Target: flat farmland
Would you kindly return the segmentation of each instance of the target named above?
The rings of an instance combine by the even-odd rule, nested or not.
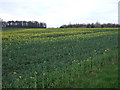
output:
[[[117,88],[118,86],[118,51],[118,29],[116,28],[68,28],[34,29],[36,28],[28,29],[24,29],[20,28],[22,29],[3,29],[2,32],[2,78],[2,82],[3,88]]]

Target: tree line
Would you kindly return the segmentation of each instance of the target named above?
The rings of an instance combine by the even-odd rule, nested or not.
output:
[[[5,27],[10,27],[23,28],[46,28],[47,27],[46,23],[42,22],[34,21],[9,21],[5,22],[7,21],[2,21],[2,25],[3,29]]]
[[[94,23],[88,24],[73,24],[63,25],[59,27],[62,28],[105,28],[116,27],[120,27],[120,25],[118,24],[106,23],[108,24],[101,24],[98,22]]]

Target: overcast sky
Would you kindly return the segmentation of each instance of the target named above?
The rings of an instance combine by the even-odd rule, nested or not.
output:
[[[47,27],[58,27],[64,24],[69,24],[69,23],[73,24],[80,23],[94,23],[97,21],[101,23],[118,23],[118,1],[120,0],[0,0],[0,18],[1,18],[5,21],[14,20],[18,20],[35,21],[43,22],[47,23]]]

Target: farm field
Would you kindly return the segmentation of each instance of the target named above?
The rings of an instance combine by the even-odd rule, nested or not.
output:
[[[65,28],[43,29],[37,29],[31,28],[33,29],[7,29],[2,31],[2,82],[3,88],[118,88],[118,33],[118,29],[116,28]]]

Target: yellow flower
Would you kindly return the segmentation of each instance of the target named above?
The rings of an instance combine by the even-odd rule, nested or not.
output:
[[[18,74],[15,72],[13,72],[13,74]]]
[[[30,78],[33,79],[35,78],[31,76]]]
[[[107,51],[106,49],[105,52]]]
[[[19,76],[20,80],[22,77],[23,76]]]
[[[104,52],[103,54],[105,54]]]
[[[96,50],[93,51],[96,52]]]
[[[43,62],[46,63],[46,61]]]
[[[18,81],[19,81],[19,78],[15,79]]]
[[[42,74],[45,75],[45,73]]]
[[[86,61],[90,61],[88,58]]]
[[[36,70],[35,73],[36,74],[37,74]]]
[[[92,58],[90,57],[89,57],[90,59]]]

